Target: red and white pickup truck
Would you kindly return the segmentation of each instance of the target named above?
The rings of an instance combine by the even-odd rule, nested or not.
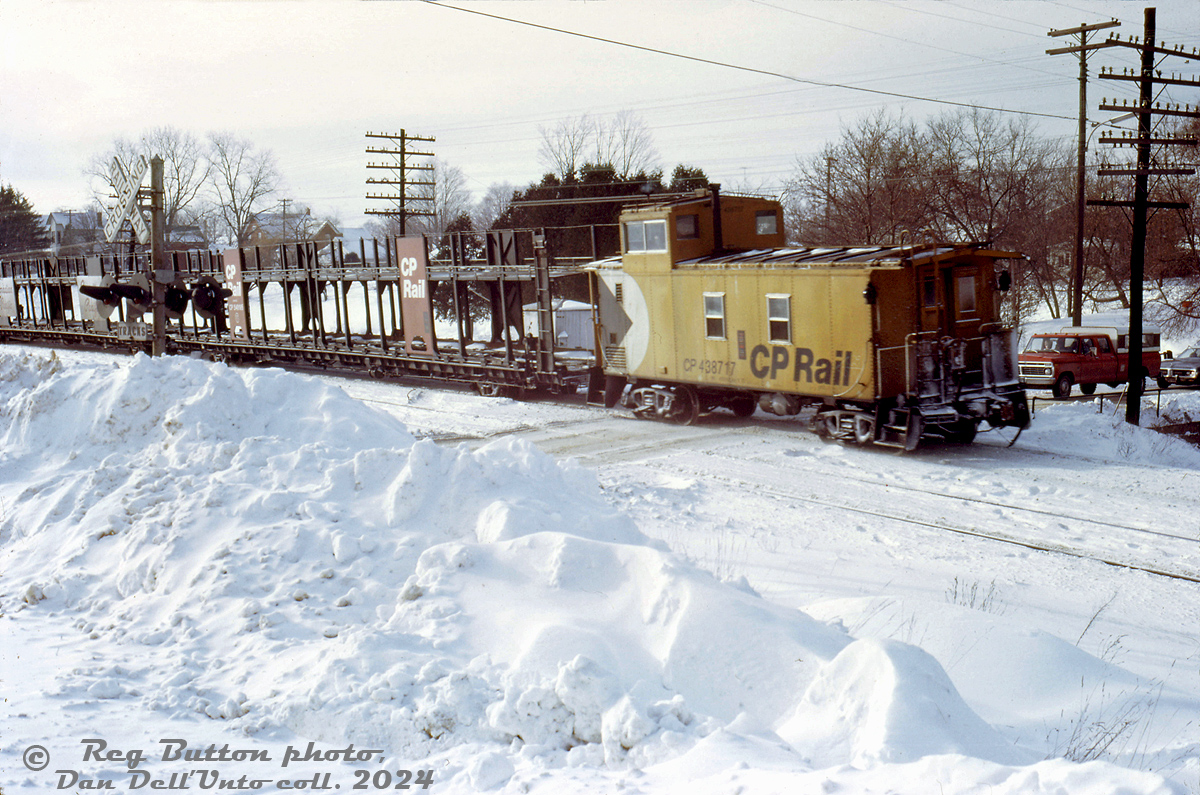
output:
[[[1103,383],[1113,387],[1129,379],[1128,329],[1109,327],[1065,327],[1057,333],[1033,335],[1018,358],[1019,377],[1023,385],[1029,388],[1050,388],[1055,397],[1069,397],[1073,385],[1078,385],[1084,394],[1094,394],[1097,384]],[[1142,336],[1143,342],[1142,362],[1143,376],[1160,380],[1160,334],[1158,328],[1144,327]]]

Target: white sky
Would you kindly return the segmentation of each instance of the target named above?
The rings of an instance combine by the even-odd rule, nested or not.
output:
[[[538,162],[539,129],[584,112],[600,117],[629,109],[647,121],[666,173],[680,162],[699,166],[727,187],[777,188],[799,158],[813,155],[847,123],[880,106],[918,118],[952,107],[824,87],[596,42],[418,2],[335,0],[208,0],[176,1],[0,0],[0,179],[25,193],[39,212],[84,206],[90,197],[82,168],[118,136],[134,138],[149,127],[174,126],[200,135],[229,130],[275,153],[285,185],[281,194],[356,227],[365,222],[366,195],[367,130],[434,136],[438,158],[462,169],[477,197],[493,182],[531,183],[546,170]],[[1121,35],[1141,34],[1145,2],[941,0],[562,0],[459,2],[450,5],[804,79],[1061,116],[1035,119],[1043,134],[1071,139],[1075,133],[1078,63],[1073,55],[1044,55],[1072,39],[1051,39],[1046,31],[1119,18]],[[1193,0],[1156,2],[1159,40],[1200,47],[1200,4]],[[1101,96],[1134,96],[1132,84],[1093,80],[1089,87],[1089,114],[1096,120]],[[1134,51],[1121,49],[1094,54],[1090,66],[1133,66]],[[1173,60],[1166,67],[1200,77],[1200,61]],[[1196,89],[1173,89],[1170,101],[1198,103]]]

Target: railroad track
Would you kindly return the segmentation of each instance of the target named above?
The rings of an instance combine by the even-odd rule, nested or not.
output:
[[[1089,514],[1087,493],[1053,494],[1055,486],[1046,487],[1053,505],[999,499],[961,491],[982,488],[983,484],[942,484],[943,489],[887,475],[900,461],[929,470],[931,462],[855,449],[853,465],[832,470],[819,465],[783,465],[775,454],[759,454],[753,447],[774,434],[810,453],[828,447],[797,422],[749,423],[717,415],[708,423],[687,427],[643,421],[588,408],[586,417],[540,424],[535,427],[515,426],[485,437],[453,440],[482,443],[499,435],[521,435],[553,455],[573,458],[604,473],[625,465],[650,468],[665,475],[688,478],[737,493],[762,494],[794,505],[806,505],[941,532],[1093,561],[1159,576],[1200,583],[1200,534],[1174,529],[1191,526],[1186,505],[1166,510],[1155,519],[1117,520],[1111,505]],[[1009,458],[1006,448],[978,446],[954,450]],[[1043,482],[1051,470],[1035,465]],[[1174,557],[1179,565],[1163,566],[1162,559]],[[1167,500],[1170,485],[1159,483]]]
[[[736,490],[751,489],[756,493],[798,503],[891,521],[901,524],[987,540],[1043,552],[1059,554],[1169,578],[1200,583],[1200,541],[1196,536],[1125,524],[1092,517],[1067,516],[1060,512],[974,497],[925,491],[901,484],[880,484],[865,478],[853,478],[842,472],[827,476],[807,470],[803,471],[803,489],[781,484],[775,470],[721,455],[719,465],[689,466],[677,460],[651,459],[640,463],[670,474],[721,483]],[[1062,534],[1077,538],[1089,530],[1102,531],[1112,542],[1108,548],[1085,548],[1035,535],[1037,522],[1049,518],[1064,526]],[[1169,543],[1176,554],[1198,561],[1194,565],[1170,569],[1147,560],[1164,555],[1164,543]],[[914,516],[906,504],[894,498],[898,494],[921,497],[916,503],[930,507],[925,516]],[[1015,524],[1026,532],[1009,532],[993,529],[999,522]],[[1145,557],[1118,553],[1121,546],[1146,549]],[[1000,513],[1000,517],[979,516],[980,508]],[[972,508],[977,521],[951,519],[971,513]],[[878,492],[872,496],[864,495],[865,487],[873,486]],[[845,485],[848,481],[859,487],[850,494]],[[1139,541],[1142,536],[1157,542],[1152,550],[1148,541]],[[786,472],[785,477],[793,477],[798,473]]]

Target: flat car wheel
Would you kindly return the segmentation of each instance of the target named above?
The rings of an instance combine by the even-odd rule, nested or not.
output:
[[[1073,380],[1071,374],[1065,373],[1056,380],[1051,392],[1055,398],[1066,398],[1070,396]]]

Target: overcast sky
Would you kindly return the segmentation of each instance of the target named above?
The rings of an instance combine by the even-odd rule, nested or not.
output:
[[[151,0],[0,0],[0,180],[24,192],[39,212],[86,206],[90,196],[82,169],[119,136],[134,138],[149,127],[172,126],[200,135],[228,130],[274,152],[285,184],[280,194],[356,227],[365,222],[367,168],[366,131],[406,132],[438,139],[428,146],[444,161],[463,170],[476,197],[497,181],[526,186],[547,170],[538,162],[539,129],[584,112],[602,118],[629,109],[645,119],[666,173],[680,162],[698,166],[730,188],[777,189],[800,158],[811,157],[845,125],[880,106],[919,120],[954,106],[868,93],[865,89],[1027,112],[1044,135],[1069,139],[1075,135],[1079,64],[1073,55],[1047,56],[1044,50],[1070,41],[1047,37],[1046,31],[1119,18],[1121,35],[1141,35],[1145,2],[987,0],[556,0],[428,3],[417,0]],[[1159,40],[1200,48],[1200,1],[1172,0],[1156,3]],[[468,12],[486,13],[720,63],[705,63],[536,28]],[[1089,85],[1090,117],[1110,116],[1094,109],[1102,96],[1135,96],[1131,84],[1094,80]],[[1133,51],[1117,48],[1092,55],[1091,66],[1134,66]],[[1169,67],[1200,77],[1200,61],[1173,60]],[[1171,101],[1199,103],[1196,89],[1174,89]]]

